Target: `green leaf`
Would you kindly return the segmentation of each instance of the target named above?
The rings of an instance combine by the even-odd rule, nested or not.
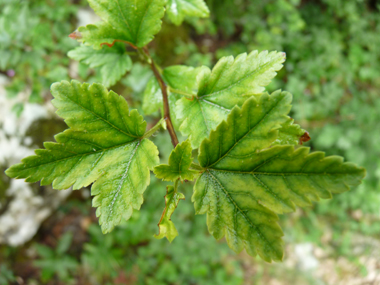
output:
[[[54,137],[58,143],[48,142],[43,143],[46,149],[35,150],[36,155],[24,158],[21,164],[16,164],[6,171],[7,175],[14,178],[26,178],[26,182],[36,182],[41,180],[41,185],[46,185],[52,183],[54,189],[66,189],[72,186],[76,190],[94,183],[91,192],[94,197],[93,206],[98,208],[96,212],[104,233],[110,232],[115,226],[119,224],[122,217],[128,220],[134,209],[139,210],[143,201],[143,193],[150,182],[149,171],[159,163],[158,151],[155,145],[147,139],[143,139],[146,127],[146,123],[136,110],[129,111],[128,105],[124,98],[111,91],[107,91],[102,85],[63,81],[52,85],[53,105],[58,109],[57,114],[63,118],[70,128]]]
[[[209,10],[204,0],[168,0],[167,9],[168,17],[174,24],[179,25],[182,23],[185,17],[196,17],[205,18],[209,17]]]
[[[286,144],[295,145],[302,144],[302,138],[307,132],[300,127],[299,125],[295,124],[294,125],[294,120],[292,118],[288,118],[288,119],[282,126],[280,130],[279,128],[279,133],[277,138],[275,142],[272,144],[277,145],[282,145]],[[308,141],[310,138],[309,139],[304,141]]]
[[[130,56],[126,52],[125,45],[121,43],[115,43],[115,45],[111,47],[106,46],[99,50],[95,50],[90,47],[82,45],[69,52],[68,56],[73,59],[84,63],[88,65],[92,68],[99,68],[102,79],[102,84],[108,87],[113,85],[120,80],[123,75],[132,68],[132,62]]]
[[[169,165],[160,165],[155,167],[154,170],[156,177],[165,181],[175,181],[179,179],[182,181],[186,180],[193,181],[197,172],[189,169],[191,164],[193,160],[192,155],[192,148],[190,143],[188,140],[177,145],[170,155],[169,160]]]
[[[163,101],[162,97],[162,93],[158,82],[154,76],[149,79],[149,80],[145,89],[144,92],[143,106],[142,107],[145,114],[148,115],[155,113],[157,111],[162,108]]]
[[[166,205],[160,220],[158,224],[159,230],[159,234],[153,236],[158,239],[161,239],[165,237],[171,242],[173,241],[176,236],[178,236],[178,232],[174,224],[171,220],[171,217],[174,211],[177,207],[180,200],[185,200],[184,194],[177,192],[178,183],[175,183],[175,186],[167,186],[167,193],[165,197],[165,203]]]
[[[258,100],[253,97],[246,102],[241,109],[237,107],[233,109],[226,122],[222,122],[215,131],[211,131],[210,138],[203,141],[200,148],[199,162],[204,171],[196,182],[192,199],[197,214],[207,213],[207,222],[210,233],[218,240],[225,235],[229,246],[235,251],[240,252],[244,247],[251,256],[258,254],[266,261],[278,261],[283,258],[282,239],[283,232],[277,223],[279,214],[294,211],[295,205],[306,206],[322,198],[331,198],[331,193],[341,193],[360,183],[365,174],[365,170],[350,163],[344,163],[341,157],[334,156],[325,158],[323,152],[309,153],[309,149],[304,147],[294,150],[294,146],[276,146],[268,148],[276,139],[280,127],[287,119],[286,115],[290,107],[291,94],[284,92],[276,92],[270,96],[264,94]]]
[[[126,42],[138,47],[143,47],[153,40],[153,36],[159,32],[162,24],[161,19],[164,15],[164,10],[165,0],[88,0],[91,7],[97,15],[101,17],[104,22],[100,22],[94,25],[88,25],[78,29],[80,35],[78,39],[87,45],[91,45],[96,49],[100,49],[103,44],[113,45],[117,41]]]
[[[180,129],[183,135],[190,137],[193,148],[198,148],[203,139],[209,136],[210,132],[216,128],[222,121],[226,119],[234,106],[241,106],[250,97],[254,95],[259,95],[265,90],[264,86],[268,85],[278,70],[282,69],[282,64],[285,60],[285,54],[281,52],[273,52],[269,53],[266,51],[260,53],[254,51],[249,54],[241,54],[235,59],[231,56],[222,58],[212,70],[205,68],[200,71],[198,77],[198,95],[193,101],[183,98],[177,102],[176,111],[177,117],[182,122]]]

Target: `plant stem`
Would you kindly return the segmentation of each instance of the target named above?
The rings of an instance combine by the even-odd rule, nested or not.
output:
[[[151,136],[162,127],[162,124],[164,120],[162,117],[157,124],[150,129],[150,130],[146,132],[142,138],[142,139],[147,138],[149,138]]]
[[[179,90],[172,88],[169,86],[168,85],[168,90],[173,93],[174,93],[185,96],[192,100],[194,99],[195,95],[190,93],[189,93]]]
[[[166,123],[167,127],[167,129],[171,137],[171,140],[174,147],[178,144],[178,139],[173,126],[170,115],[169,101],[168,98],[167,87],[155,63],[151,57],[147,48],[148,47],[144,47],[143,50],[145,54],[148,58],[148,63],[149,63],[154,74],[160,86],[162,93],[163,98],[164,114],[164,119]]]

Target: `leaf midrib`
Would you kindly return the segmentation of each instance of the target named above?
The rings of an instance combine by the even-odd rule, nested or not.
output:
[[[235,143],[228,151],[215,162],[210,165],[207,166],[207,168],[211,168],[209,167],[212,166],[216,164],[226,157],[243,139],[244,141],[244,138],[254,130],[255,130],[256,127],[260,125],[263,120],[271,113],[286,96],[285,96],[280,99],[282,100],[277,101],[275,105],[263,116],[259,122],[242,137],[237,141]],[[250,123],[250,113],[248,113],[248,120]],[[235,129],[234,134],[236,134],[236,130]]]
[[[120,148],[129,144],[136,143],[134,142],[138,141],[136,138],[136,140],[125,143],[108,148],[101,149],[97,151],[85,153],[78,154],[60,159],[58,160],[56,160],[45,163],[40,164],[35,166],[27,167],[23,167],[22,170],[26,170],[36,168],[41,166],[60,162],[65,160],[72,159],[78,157],[95,154],[108,151],[113,149]],[[50,151],[52,151],[48,149],[46,149],[44,150]],[[35,155],[38,157],[41,155]],[[60,144],[64,144],[62,143],[57,143]]]
[[[115,193],[111,203],[109,206],[110,210],[107,221],[108,221],[109,224],[114,209],[114,205],[119,194],[121,190],[128,175],[129,170],[134,156],[135,156],[137,150],[141,143],[141,141],[139,141],[133,151],[131,155],[127,164],[126,170],[125,170],[123,175],[120,180],[116,193]],[[129,205],[133,204],[132,203],[131,201]]]
[[[62,96],[66,98],[80,107],[84,110],[96,117],[100,119],[116,130],[124,134],[124,135],[138,139],[139,137],[129,133],[127,133],[117,127],[110,122],[105,119],[99,115],[95,113],[89,109],[83,106],[69,97],[62,94],[59,94]],[[107,107],[105,103],[104,106],[107,112]],[[102,99],[104,99],[103,96]]]

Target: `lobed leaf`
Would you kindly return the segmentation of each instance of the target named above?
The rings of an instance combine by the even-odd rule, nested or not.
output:
[[[254,51],[249,54],[241,54],[235,59],[231,56],[222,58],[211,71],[205,68],[200,71],[198,77],[198,92],[197,96],[193,101],[183,98],[177,102],[176,111],[177,116],[182,123],[180,127],[182,134],[190,138],[193,148],[198,148],[203,139],[209,136],[210,132],[216,128],[222,121],[226,119],[233,107],[242,105],[249,97],[256,95],[261,95],[265,89],[264,86],[268,85],[278,70],[282,69],[282,64],[285,60],[285,54],[281,52],[273,52],[269,53],[266,51],[260,53]]]
[[[184,194],[177,192],[177,188],[178,184],[176,183],[174,187],[169,185],[167,188],[167,193],[165,197],[165,203],[166,205],[160,220],[158,224],[159,230],[159,234],[154,236],[155,238],[160,239],[166,237],[171,243],[177,235],[178,237],[178,232],[174,224],[171,220],[171,217],[177,207],[180,200],[185,200]]]
[[[13,166],[6,171],[7,175],[13,178],[25,178],[27,182],[36,182],[41,180],[41,185],[52,184],[54,189],[66,189],[72,186],[76,190],[94,183],[91,192],[94,197],[93,206],[98,208],[96,212],[101,226],[104,233],[110,232],[115,226],[119,224],[122,218],[127,219],[131,216],[133,209],[140,209],[143,199],[143,194],[150,181],[149,170],[159,163],[157,147],[147,139],[143,139],[146,127],[146,123],[136,110],[129,111],[128,105],[124,98],[111,91],[107,91],[102,85],[63,81],[52,85],[53,105],[58,109],[57,114],[64,119],[69,128],[62,133],[55,136],[56,142],[44,142],[45,149],[35,150],[36,155],[24,158],[21,163]]]
[[[116,43],[111,47],[106,46],[99,50],[94,50],[93,48],[83,45],[76,48],[68,53],[68,56],[73,59],[84,63],[88,65],[92,68],[99,68],[102,79],[102,83],[105,87],[109,87],[113,85],[120,80],[123,75],[132,68],[132,60],[126,52],[125,45],[121,43]]]
[[[167,11],[169,19],[176,25],[180,25],[183,21],[185,17],[196,17],[205,18],[209,17],[209,10],[204,0],[168,0],[167,7]]]
[[[327,157],[321,152],[309,154],[309,149],[304,147],[295,150],[293,146],[276,146],[268,148],[276,139],[278,131],[287,119],[286,115],[289,111],[290,95],[284,92],[276,92],[271,96],[263,95],[258,99],[252,98],[246,101],[241,109],[237,107],[233,109],[226,122],[222,122],[201,145],[199,159],[203,172],[196,182],[192,199],[197,214],[207,213],[207,222],[210,233],[217,239],[226,236],[228,244],[234,251],[238,252],[245,248],[251,256],[258,254],[267,261],[283,259],[282,239],[283,232],[277,223],[279,214],[294,211],[295,205],[306,206],[322,198],[326,199],[331,198],[331,193],[341,193],[359,184],[365,175],[365,170],[350,163],[344,163],[342,158],[337,156]]]
[[[154,35],[158,33],[161,28],[161,19],[164,15],[165,8],[164,8],[166,0],[88,0],[91,7],[97,15],[101,17],[104,22],[100,22],[94,25],[88,25],[85,27],[80,27],[78,30],[81,36],[79,40],[87,45],[91,45],[96,49],[100,49],[103,44],[112,45],[117,41],[126,42],[138,47],[142,47],[146,45],[152,40]]]
[[[154,173],[156,177],[165,181],[176,181],[179,179],[182,181],[186,180],[193,181],[197,172],[189,169],[193,160],[192,155],[192,149],[191,145],[189,141],[185,141],[180,144],[179,143],[171,153],[169,159],[169,165],[159,165],[154,168]]]

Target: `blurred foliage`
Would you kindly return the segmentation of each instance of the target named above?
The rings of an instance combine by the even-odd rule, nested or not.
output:
[[[10,82],[6,87],[8,97],[16,97],[21,91],[25,94],[14,107],[14,111],[18,114],[22,113],[23,102],[42,102],[43,98],[48,92],[50,85],[54,82],[69,78],[68,71],[69,58],[65,54],[71,49],[77,45],[66,36],[75,28],[75,16],[78,10],[78,5],[73,5],[74,1],[60,0],[47,0],[49,1],[37,0],[30,1],[22,0],[0,0],[0,72],[5,74],[9,77]]]
[[[360,234],[380,239],[380,111],[380,6],[377,1],[367,0],[255,0],[207,0],[211,14],[211,19],[186,19],[185,25],[177,27],[167,21],[151,46],[154,57],[163,67],[175,64],[202,65],[212,66],[222,56],[256,50],[276,50],[286,52],[287,58],[284,67],[268,89],[272,91],[280,88],[291,92],[294,96],[292,116],[298,124],[309,131],[312,139],[308,144],[331,155],[338,154],[367,168],[368,175],[363,184],[347,193],[281,219],[289,243],[310,241],[323,248],[333,248],[332,257],[346,256],[360,268],[361,274],[366,275],[365,270],[351,249],[356,234]],[[207,233],[205,217],[194,216],[194,208],[191,202],[191,185],[184,184],[179,187],[186,197],[172,218],[180,234],[171,245],[165,240],[155,240],[152,235],[158,232],[157,224],[164,207],[165,186],[152,178],[152,183],[144,195],[145,201],[140,212],[135,211],[131,219],[108,235],[102,235],[97,225],[84,228],[86,240],[78,244],[75,251],[70,249],[62,251],[56,244],[49,244],[49,249],[41,244],[41,234],[35,238],[33,247],[37,250],[36,262],[30,266],[41,269],[41,281],[47,284],[71,284],[74,275],[84,284],[242,284],[243,280],[264,285],[265,275],[278,274],[290,284],[314,284],[308,276],[302,276],[299,271],[290,272],[273,266],[268,272],[262,262],[252,259],[247,262],[244,256],[235,256],[222,240],[219,244]],[[0,0],[0,71],[11,79],[6,96],[13,97],[23,90],[28,95],[20,101],[41,102],[51,83],[69,78],[68,68],[71,60],[65,54],[79,44],[67,37],[75,28],[77,11],[83,5],[77,1],[51,0],[20,1]],[[133,69],[111,88],[126,98],[131,105],[142,113],[142,93],[152,74],[147,66],[135,62]],[[0,269],[0,285],[3,279],[12,282],[20,271],[17,267],[22,249],[8,249],[0,247],[0,257],[8,260]],[[85,202],[75,196],[54,215],[68,215],[73,208],[81,208],[81,216],[90,217],[90,200]],[[76,79],[89,82],[101,81],[101,74],[79,62]],[[161,161],[165,163],[172,148],[169,136],[163,132],[154,139],[160,149]],[[66,255],[69,261],[62,269],[50,264]],[[152,125],[160,116],[158,111],[148,123]],[[16,112],[22,112],[22,103],[14,107]],[[366,248],[364,252],[371,252],[372,248]],[[254,267],[253,273],[246,269]],[[60,240],[69,239],[64,235]],[[39,278],[37,273],[32,278]]]
[[[71,244],[73,236],[72,232],[67,232],[60,237],[60,238],[54,251],[50,247],[40,244],[36,244],[35,248],[40,258],[34,262],[34,266],[41,269],[41,280],[45,282],[52,279],[56,273],[57,280],[69,282],[72,278],[72,273],[77,267],[77,262],[74,258],[67,254]]]
[[[0,285],[6,285],[12,282],[16,281],[16,278],[13,273],[6,265],[2,264],[1,266],[0,264]]]

